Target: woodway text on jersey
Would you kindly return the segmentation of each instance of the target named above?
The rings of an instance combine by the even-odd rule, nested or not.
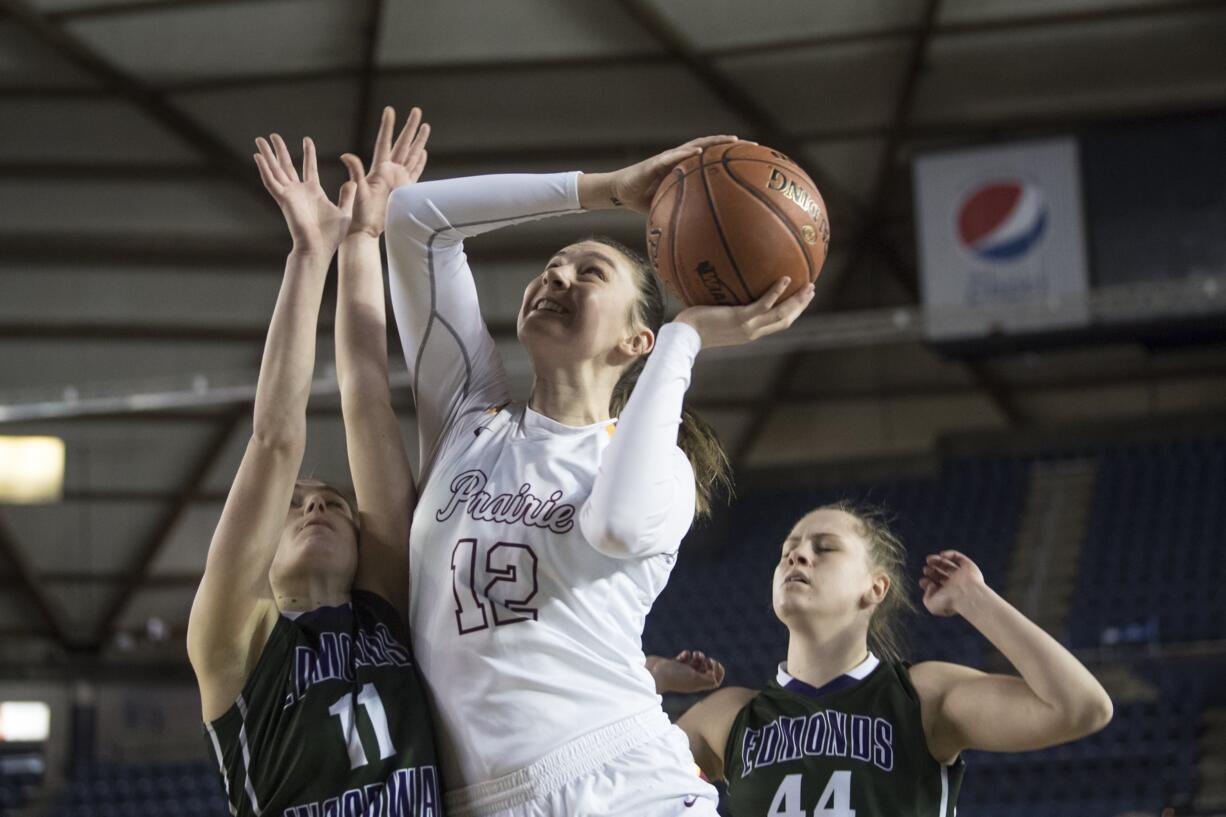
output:
[[[828,709],[805,716],[781,716],[760,729],[745,728],[741,746],[742,778],[756,769],[799,759],[805,756],[846,757],[872,764],[887,772],[892,770],[894,759],[893,741],[894,729],[892,722],[885,718],[856,715]]]
[[[384,783],[376,783],[347,790],[342,794],[320,802],[301,804],[284,810],[283,817],[349,817],[356,814],[365,817],[440,817],[440,801],[436,770],[434,765],[395,770]]]

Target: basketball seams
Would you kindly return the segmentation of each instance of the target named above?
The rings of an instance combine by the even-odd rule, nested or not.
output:
[[[736,277],[740,283],[748,300],[744,303],[751,303],[756,300],[742,276],[735,258],[730,248],[719,217],[705,172],[699,172],[713,225],[720,240],[721,245]],[[700,156],[699,171],[705,171],[706,167],[714,166],[719,160],[709,164],[701,162],[703,157]]]
[[[671,276],[673,287],[684,302],[688,304],[691,300],[690,295],[685,283],[686,276],[679,273],[680,269],[675,232],[675,227],[683,204],[685,188],[685,174],[681,174],[676,184],[676,190],[675,200],[670,218],[670,228],[665,232],[669,245],[669,253],[671,260]]]
[[[766,164],[776,165],[776,163],[759,160],[728,158],[725,152],[720,161],[728,175],[735,183],[742,187],[766,206],[783,224],[796,241],[807,266],[807,279],[810,284],[815,280],[817,273],[814,267],[814,263],[798,227],[792,221],[790,217],[767,196],[759,191],[756,187],[734,173],[729,165],[731,161],[756,161]]]

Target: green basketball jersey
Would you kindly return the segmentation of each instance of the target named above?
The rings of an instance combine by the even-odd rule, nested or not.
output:
[[[349,605],[322,608],[278,620],[234,707],[206,727],[211,752],[219,764],[232,815],[243,817],[441,817],[442,809],[429,707],[410,649],[407,628],[391,604],[373,593],[354,590]]]
[[[817,689],[782,673],[738,712],[724,753],[729,800],[733,817],[952,817],[964,769],[961,758],[947,768],[929,753],[922,725],[919,700],[904,663],[882,661],[869,671],[870,663],[862,665],[867,674],[845,675]]]

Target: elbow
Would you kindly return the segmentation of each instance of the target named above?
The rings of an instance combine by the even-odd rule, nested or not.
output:
[[[289,421],[273,422],[255,422],[253,426],[251,444],[266,452],[278,454],[301,455],[305,450],[306,437],[305,418],[300,422]]]
[[[390,234],[414,236],[422,240],[428,238],[430,231],[419,217],[427,206],[428,199],[424,193],[426,185],[410,184],[394,189],[389,197],[386,218],[386,231]]]
[[[1089,712],[1087,716],[1087,734],[1099,731],[1106,727],[1113,718],[1114,710],[1112,701],[1106,691],[1100,688],[1094,702],[1089,708]]]
[[[603,525],[595,526],[585,532],[592,546],[600,553],[613,559],[628,559],[636,557],[643,549],[643,534],[634,520],[624,517],[607,519]]]
[[[1081,703],[1070,720],[1078,737],[1083,737],[1100,731],[1109,724],[1113,716],[1113,704],[1106,691],[1099,687],[1096,692]]]

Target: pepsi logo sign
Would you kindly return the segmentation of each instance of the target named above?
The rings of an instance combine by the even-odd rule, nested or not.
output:
[[[1038,244],[1044,235],[1048,217],[1047,203],[1040,188],[1030,182],[1020,179],[997,179],[974,186],[968,193],[957,210],[956,233],[959,244],[979,260],[991,262],[1007,262],[1016,260],[1025,255]]]

